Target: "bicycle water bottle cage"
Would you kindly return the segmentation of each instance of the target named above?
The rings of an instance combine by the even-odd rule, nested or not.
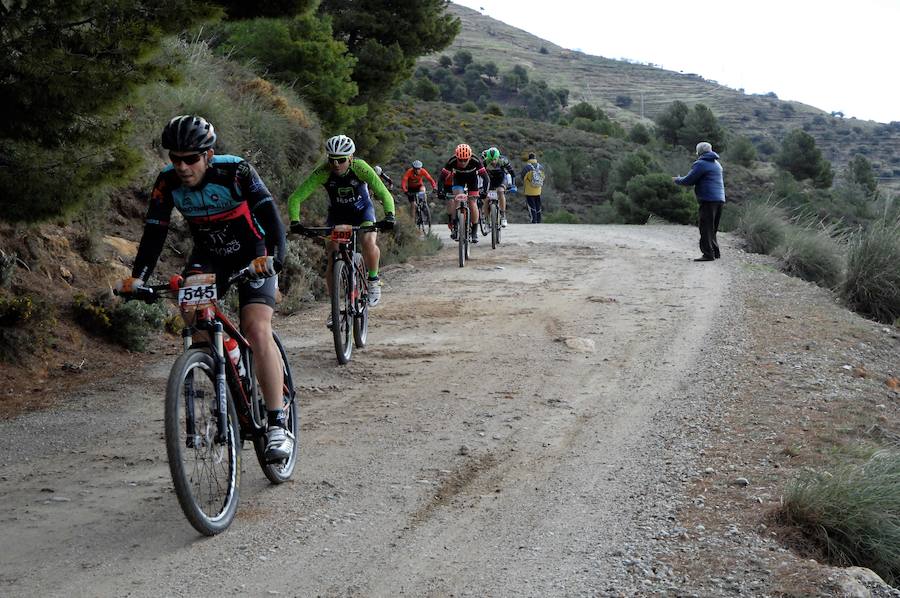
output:
[[[331,235],[331,240],[337,243],[349,243],[352,236],[352,226],[350,225],[343,224],[334,226]]]

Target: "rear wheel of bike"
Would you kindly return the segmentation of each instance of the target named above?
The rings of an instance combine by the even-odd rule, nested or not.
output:
[[[466,259],[468,256],[468,249],[467,251],[469,233],[467,213],[461,210],[457,212],[458,217],[457,224],[458,248],[459,256],[458,254],[459,267],[464,267]]]
[[[492,209],[490,215],[491,239],[492,245],[492,249],[496,249],[496,248],[500,241],[500,230],[498,213],[498,209]]]
[[[286,353],[278,336],[273,332],[274,340],[279,351],[283,365],[284,391],[284,409],[286,429],[287,433],[294,441],[292,453],[288,458],[280,462],[268,463],[265,456],[266,444],[266,435],[258,435],[253,442],[258,461],[267,479],[274,484],[280,484],[291,478],[296,463],[299,447],[299,405],[296,399],[293,379]]]
[[[167,384],[165,410],[165,430],[168,459],[176,495],[183,512],[193,527],[201,533],[210,536],[220,533],[229,527],[235,515],[239,498],[240,454],[241,443],[235,409],[226,385],[227,424],[225,442],[217,443],[216,394],[216,379],[213,359],[205,350],[189,349],[178,358],[172,368]]]
[[[335,349],[338,361],[342,365],[347,363],[350,359],[352,351],[352,326],[353,314],[351,292],[353,274],[343,260],[339,259],[333,263],[331,298],[332,320],[332,329]]]
[[[369,314],[368,295],[362,292],[366,287],[366,282],[364,274],[366,271],[363,260],[362,255],[358,253],[354,255],[354,269],[357,280],[357,285],[358,293],[356,298],[355,315],[353,319],[353,335],[356,348],[361,348],[365,346],[367,339]]]

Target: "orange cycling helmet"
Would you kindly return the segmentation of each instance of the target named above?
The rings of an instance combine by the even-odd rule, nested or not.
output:
[[[472,150],[468,144],[463,143],[458,145],[455,150],[455,155],[458,160],[464,161],[470,159],[472,155]]]

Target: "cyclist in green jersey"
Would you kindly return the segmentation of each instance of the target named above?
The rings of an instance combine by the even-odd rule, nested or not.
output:
[[[300,224],[300,207],[320,185],[325,186],[330,202],[327,219],[327,226],[342,224],[358,226],[368,226],[374,224],[376,217],[370,190],[382,201],[385,213],[385,223],[390,227],[395,219],[393,197],[373,168],[361,159],[354,157],[355,145],[352,139],[344,135],[335,135],[326,142],[327,161],[317,167],[312,172],[289,197],[288,204],[291,225]],[[376,242],[377,233],[372,231],[360,234],[360,249],[368,271],[369,303],[372,308],[379,304],[381,296],[379,272],[380,250]],[[332,256],[338,247],[329,241],[327,267],[325,279],[330,294]]]

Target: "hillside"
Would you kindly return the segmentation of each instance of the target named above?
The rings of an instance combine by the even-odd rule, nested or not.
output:
[[[566,49],[521,30],[462,6],[451,4],[450,11],[462,20],[462,30],[453,43],[443,54],[452,56],[456,51],[467,50],[481,60],[492,60],[503,71],[519,63],[529,69],[535,78],[544,79],[553,87],[564,87],[570,90],[570,104],[583,100],[603,108],[611,117],[627,126],[644,118],[651,119],[675,99],[691,104],[706,103],[729,130],[749,137],[759,148],[768,140],[778,142],[790,130],[801,127],[814,136],[826,159],[832,162],[837,173],[841,172],[853,155],[864,154],[873,163],[881,186],[900,192],[900,122],[889,125],[870,121],[832,117],[829,112],[798,102],[783,101],[769,95],[749,95],[694,74],[683,74],[655,67],[604,58]],[[618,96],[627,96],[633,101],[627,109],[615,105]],[[437,65],[439,54],[421,58],[420,64]]]

